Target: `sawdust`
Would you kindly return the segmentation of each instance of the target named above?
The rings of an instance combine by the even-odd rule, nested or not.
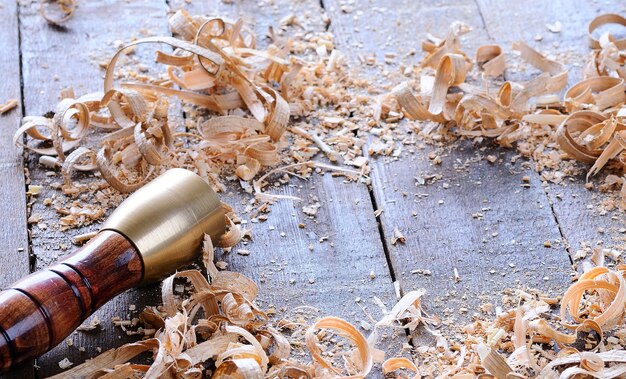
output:
[[[239,184],[243,191],[256,194],[245,212],[263,217],[277,198],[261,189],[289,184],[289,174],[304,178],[333,168],[312,160],[320,157],[358,170],[341,170],[348,180],[367,183],[371,157],[383,156],[402,159],[406,148],[418,140],[429,143],[454,143],[458,138],[492,139],[532,159],[545,182],[560,183],[575,177],[585,167],[570,159],[591,148],[591,163],[602,162],[591,170],[592,174],[606,165],[615,173],[596,185],[609,194],[602,202],[605,211],[623,208],[626,201],[623,148],[623,80],[610,80],[611,86],[584,84],[581,91],[567,91],[564,100],[555,95],[563,86],[565,65],[546,58],[521,43],[515,47],[543,73],[525,84],[501,81],[502,48],[489,48],[476,67],[461,47],[458,36],[468,31],[462,23],[454,23],[445,39],[433,37],[424,43],[426,59],[410,73],[420,80],[405,84],[388,93],[353,74],[334,44],[331,32],[311,33],[304,38],[285,39],[273,36],[270,48],[258,50],[243,22],[195,17],[178,12],[169,23],[182,42],[168,40],[181,50],[173,54],[160,53],[158,60],[167,66],[167,77],[136,76],[123,65],[113,77],[124,84],[107,88],[107,94],[77,96],[67,91],[52,117],[25,118],[21,132],[43,142],[44,146],[29,145],[53,169],[62,169],[62,183],[53,171],[51,185],[59,194],[46,202],[59,214],[59,220],[42,220],[40,215],[31,215],[28,221],[42,228],[54,224],[60,231],[98,222],[124,198],[120,192],[132,191],[157,173],[170,167],[186,167],[200,174],[219,191],[224,191],[227,183]],[[142,325],[142,329],[128,332],[152,338],[130,347],[157,352],[150,368],[118,361],[103,368],[121,375],[171,371],[177,375],[195,375],[206,370],[201,364],[210,359],[218,366],[212,374],[238,373],[247,377],[272,376],[327,376],[339,373],[335,366],[342,362],[344,375],[368,375],[371,359],[382,360],[359,332],[334,319],[324,319],[320,327],[313,318],[301,318],[300,328],[282,320],[275,324],[243,321],[222,309],[215,325],[200,323],[193,315],[199,293],[195,283],[196,294],[174,305],[174,312],[149,310],[140,321],[118,320],[120,328]],[[623,348],[626,334],[616,323],[598,326],[606,335],[591,346],[570,346],[558,352],[556,340],[540,320],[554,321],[550,312],[557,303],[533,294],[520,293],[509,310],[497,309],[495,318],[478,319],[463,328],[463,338],[445,338],[435,330],[441,321],[422,312],[423,291],[400,300],[403,309],[389,311],[378,326],[399,322],[396,326],[416,331],[419,325],[436,338],[436,345],[415,347],[419,366],[408,360],[392,360],[383,365],[385,373],[404,368],[422,376],[478,375],[495,369],[531,377],[545,370],[579,367],[602,374],[606,362],[621,362],[619,356],[595,354],[599,345],[609,352]],[[581,294],[583,313],[574,313],[565,330],[585,319],[596,319],[616,304],[623,306],[623,268],[600,269],[605,287]],[[620,78],[625,61],[608,35],[601,40],[590,61],[591,77]],[[270,331],[275,327],[284,332],[293,329],[288,344],[313,353],[313,364],[279,353],[271,363],[271,339],[281,340]],[[319,348],[338,341],[318,329],[339,325],[352,336],[333,351],[324,349],[327,357],[338,357],[332,365],[322,360]],[[221,336],[229,340],[222,350],[201,360],[181,354]],[[167,116],[170,94],[184,99],[187,118],[183,125],[171,123]],[[245,315],[262,313],[240,291],[228,289]],[[594,112],[600,116],[584,128],[575,126],[569,136],[567,121],[581,122],[571,116],[587,116],[577,112]],[[85,137],[96,125],[109,131],[100,136],[99,146],[89,144]],[[225,31],[204,46],[198,41],[205,28]],[[316,198],[301,210],[306,216],[315,217],[321,205]],[[282,99],[288,106],[287,121],[272,119]],[[616,89],[622,96],[603,103],[602,91]],[[589,352],[584,358],[597,364],[591,366],[571,357],[579,353],[570,349]],[[238,328],[242,325],[264,344],[261,349]],[[392,238],[392,246],[407,240],[397,227]],[[283,26],[299,24],[296,14],[280,21]],[[607,253],[597,248],[593,253],[598,267]],[[115,60],[103,64],[108,76],[114,72]],[[214,75],[215,69],[224,63],[226,76]],[[432,153],[432,164],[442,164],[442,155]],[[97,172],[87,181],[76,171]],[[553,33],[560,32],[559,22],[546,27]],[[228,263],[218,260],[215,269],[226,270]],[[416,269],[414,275],[430,276],[429,270]],[[462,280],[456,268],[452,268],[455,283]],[[496,156],[486,156],[488,163],[499,164]],[[482,312],[490,315],[493,308],[485,303]],[[417,178],[422,185],[438,178]],[[251,253],[246,249],[234,250],[244,257]],[[189,339],[185,343],[176,338],[181,332]],[[239,225],[236,215],[231,214],[232,226]],[[231,299],[220,293],[222,306]],[[583,247],[579,256],[585,258],[590,252]],[[389,53],[385,58],[390,63],[397,57]],[[242,240],[244,231],[238,230],[236,241]],[[99,152],[74,149],[79,145]],[[530,177],[524,178],[522,185],[529,185]],[[428,122],[405,121],[408,117]],[[375,270],[368,277],[376,280]],[[374,65],[370,57],[363,62]]]

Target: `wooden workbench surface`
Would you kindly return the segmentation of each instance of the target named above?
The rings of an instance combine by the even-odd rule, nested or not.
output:
[[[428,310],[458,324],[469,320],[480,304],[488,302],[498,305],[506,288],[535,288],[556,295],[570,282],[573,253],[586,246],[624,247],[624,211],[598,212],[601,194],[585,189],[582,176],[560,185],[547,182],[531,160],[512,158],[518,153],[486,141],[478,145],[466,140],[450,148],[443,144],[422,144],[411,147],[401,159],[379,158],[372,160],[371,185],[348,183],[329,174],[317,175],[307,181],[294,180],[277,191],[322,204],[314,220],[301,213],[302,205],[288,201],[276,202],[264,223],[250,224],[255,237],[245,247],[251,255],[217,254],[232,270],[244,273],[260,284],[260,307],[288,308],[305,305],[319,309],[319,315],[336,315],[356,323],[381,314],[375,298],[392,307],[399,294],[418,288],[426,288]],[[71,236],[98,229],[98,224],[62,232],[54,225],[60,216],[40,199],[61,195],[49,186],[60,177],[39,164],[37,158],[13,146],[12,137],[23,115],[41,115],[51,110],[61,89],[72,86],[79,95],[101,89],[102,73],[96,58],[115,52],[116,41],[128,41],[144,33],[168,35],[167,16],[181,7],[193,12],[251,20],[259,36],[286,15],[296,13],[316,29],[333,31],[337,48],[352,57],[376,51],[381,62],[390,51],[404,57],[411,48],[417,50],[426,33],[443,36],[452,21],[462,20],[474,29],[463,38],[463,45],[472,55],[477,46],[494,41],[505,46],[521,38],[537,48],[571,52],[570,57],[587,58],[586,24],[599,13],[626,13],[626,3],[619,1],[542,1],[508,2],[485,0],[439,0],[429,3],[406,0],[238,0],[233,2],[165,0],[81,0],[72,20],[64,27],[52,27],[39,15],[37,0],[4,0],[0,5],[0,102],[10,98],[21,99],[18,108],[0,117],[0,157],[1,163],[0,242],[2,246],[0,285],[7,286],[20,277],[56,261],[74,249]],[[43,377],[60,372],[58,362],[67,357],[75,365],[106,350],[134,339],[110,323],[112,317],[130,318],[146,305],[160,302],[158,284],[124,293],[95,314],[102,322],[102,330],[94,333],[78,332],[39,360],[22,365],[11,377]],[[232,187],[222,197],[239,211],[244,210],[251,196]],[[403,333],[387,336],[384,345],[396,350],[410,338]],[[25,195],[26,184],[43,185],[42,193],[32,198]],[[406,235],[406,244],[391,244],[396,227]],[[546,23],[562,22],[561,33],[549,33]],[[436,166],[428,156],[433,151],[443,162]],[[485,159],[489,154],[498,158],[494,164]],[[529,177],[527,185],[521,186],[523,177]],[[410,59],[419,62],[420,52]],[[454,268],[461,280],[455,280]]]

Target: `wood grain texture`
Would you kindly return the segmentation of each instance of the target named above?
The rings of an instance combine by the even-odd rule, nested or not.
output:
[[[522,158],[511,164],[513,152],[486,144],[475,147],[466,141],[454,149],[418,145],[407,148],[403,161],[380,159],[373,160],[373,194],[381,214],[382,228],[394,271],[404,292],[423,286],[429,291],[426,305],[449,322],[465,322],[484,301],[499,304],[503,289],[510,287],[538,287],[555,294],[568,282],[569,263],[539,177]],[[368,318],[355,301],[357,297],[375,319],[381,314],[372,301],[374,295],[390,306],[395,303],[393,287],[367,188],[326,174],[305,182],[295,179],[277,192],[300,196],[305,202],[278,201],[265,222],[254,223],[245,211],[250,197],[234,185],[224,199],[235,207],[253,231],[253,240],[241,248],[251,251],[247,257],[234,252],[217,254],[233,270],[245,273],[261,285],[260,306],[279,308],[306,305],[321,308],[319,315],[339,315],[354,323]],[[418,4],[406,1],[362,1],[349,12],[341,11],[341,1],[324,0],[340,50],[357,54],[376,52],[380,62],[386,52],[417,50],[426,31],[442,37],[450,21],[460,19],[472,25],[474,32],[463,39],[471,54],[492,36],[496,42],[520,32],[528,42],[534,39],[532,24],[541,26],[545,49],[566,36],[560,48],[576,44],[587,47],[582,34],[590,13],[625,11],[613,2],[594,5],[569,6],[562,2],[532,6],[479,1],[486,28],[475,2],[463,0]],[[102,72],[96,64],[114,52],[113,40],[127,41],[143,27],[153,34],[167,34],[166,4],[161,2],[108,0],[101,2],[82,2],[66,30],[50,27],[36,14],[37,2],[21,1],[25,105],[27,114],[43,114],[56,105],[58,90],[72,84],[78,94],[100,89]],[[97,312],[106,330],[90,335],[80,333],[73,337],[74,347],[63,344],[42,358],[40,375],[46,376],[59,371],[57,363],[65,357],[76,364],[97,354],[96,346],[105,350],[131,340],[108,324],[111,316],[129,317],[128,305],[157,304],[159,299],[156,285],[124,294]],[[600,238],[616,243],[624,240],[618,230],[623,214],[595,217],[587,205],[596,203],[595,194],[573,185],[548,187],[555,212],[571,245]],[[287,5],[281,1],[244,2],[187,2],[170,0],[171,11],[183,6],[192,12],[241,17],[253,22],[260,36],[283,16],[293,12],[324,26],[317,1],[300,1]],[[70,236],[52,226],[59,215],[36,201],[31,214],[41,214],[48,228],[33,227],[32,246],[39,268],[55,261],[71,246]],[[0,65],[15,74],[0,82],[0,100],[19,96],[19,68],[9,54],[0,58]],[[0,9],[0,19],[15,27],[0,28],[0,44],[17,44],[17,23],[9,17],[13,2]],[[0,174],[7,183],[22,180],[19,150],[1,149],[3,163],[21,175]],[[19,235],[2,234],[7,253],[26,246],[25,228],[4,228]],[[28,263],[26,249],[9,262],[18,265],[3,276],[7,285],[27,271]],[[19,109],[0,117],[4,143],[8,145],[19,118]],[[60,178],[47,178],[45,170],[32,159],[28,163],[33,183],[46,185]],[[301,207],[319,199],[322,205],[315,219],[302,214]],[[396,226],[408,237],[406,245],[389,244]],[[5,202],[4,207],[12,207],[16,221],[1,221],[14,226],[25,222],[14,202]],[[545,29],[545,22],[562,21],[564,32],[554,35]],[[22,193],[4,188],[20,188],[19,184],[3,187],[3,194],[24,202]],[[442,156],[442,165],[435,165],[426,157],[431,150]],[[414,179],[442,175],[417,186]],[[484,158],[488,153],[500,159],[494,164],[487,163]],[[386,342],[391,346],[403,341],[402,334]],[[523,176],[530,176],[530,188],[521,187]],[[609,233],[600,237],[593,230],[603,226]],[[459,270],[461,282],[454,282],[453,269]],[[40,200],[55,192],[45,187]],[[542,247],[545,240],[553,242],[552,250]],[[97,229],[93,226],[72,232],[79,233]],[[369,279],[370,270],[376,272],[376,279]],[[384,80],[386,75],[378,75],[372,80]],[[414,64],[420,57],[407,57]],[[502,14],[513,14],[508,22]],[[533,10],[548,8],[545,14]],[[581,224],[594,226],[580,229]]]
[[[428,310],[443,318],[444,328],[465,325],[474,314],[481,314],[480,305],[490,302],[494,307],[502,304],[503,293],[510,288],[537,288],[552,294],[560,293],[569,281],[570,262],[560,239],[559,231],[538,176],[523,159],[513,159],[515,152],[487,143],[475,146],[468,140],[450,146],[450,141],[431,145],[421,142],[405,144],[401,159],[379,158],[372,160],[372,185],[378,209],[383,210],[380,218],[393,269],[403,292],[425,287],[427,294],[424,303]],[[422,53],[407,55],[410,49],[418,50],[427,33],[444,37],[451,22],[459,20],[469,25],[473,31],[462,37],[462,48],[472,57],[477,47],[488,42],[489,38],[477,7],[473,1],[439,1],[428,5],[406,1],[364,1],[347,13],[341,7],[348,4],[338,0],[324,0],[325,7],[332,21],[331,29],[335,34],[338,48],[350,57],[371,52],[398,53],[398,61],[409,67],[421,59]],[[384,64],[379,53],[377,69],[383,74],[400,70],[397,63]],[[391,244],[396,227],[406,236],[406,243]],[[441,158],[441,164],[436,164],[428,157],[431,153]],[[499,159],[493,165],[484,158],[492,154]],[[524,175],[530,178],[529,188],[521,187]],[[415,344],[426,343],[419,332]],[[542,246],[548,239],[554,248],[548,249]],[[407,123],[402,123],[398,128],[408,128]],[[455,281],[455,268],[459,276]]]
[[[107,230],[100,233],[84,246],[60,263],[32,274],[15,283],[8,289],[0,293],[0,302],[3,306],[0,312],[0,330],[2,338],[0,345],[0,369],[7,370],[18,363],[39,356],[61,342],[77,328],[92,313],[115,296],[139,284],[143,278],[144,269],[142,258],[132,243],[119,233]]]
[[[25,275],[29,274],[29,260],[28,233],[26,223],[26,212],[25,182],[22,150],[14,146],[12,142],[13,134],[19,125],[22,114],[21,103],[20,72],[20,54],[17,1],[5,1],[0,8],[0,71],[2,75],[0,82],[0,104],[10,99],[18,99],[20,103],[16,108],[0,116],[0,184],[0,195],[2,199],[0,206],[0,243],[2,249],[0,256],[2,264],[0,271],[0,288],[5,288],[13,282]],[[33,360],[24,363],[11,374],[5,377],[24,378],[34,377]]]
[[[589,58],[589,51],[587,35],[587,25],[596,16],[603,13],[626,14],[626,4],[621,1],[588,2],[583,0],[569,1],[564,0],[547,2],[537,1],[529,1],[522,3],[505,3],[487,0],[477,0],[487,25],[487,30],[505,46],[519,39],[529,42],[536,49],[556,56],[569,67],[569,86],[582,79],[582,70]],[[624,230],[626,213],[617,209],[607,211],[602,204],[607,195],[598,192],[597,187],[611,171],[606,169],[592,181],[597,189],[591,191],[584,188],[586,171],[592,166],[578,163],[581,173],[557,185],[546,180],[546,190],[565,238],[570,247],[570,253],[573,257],[582,246],[612,248],[622,252],[626,252],[626,234]],[[560,21],[563,29],[558,33],[551,33],[545,25],[554,23]],[[526,17],[530,9],[541,9],[541,12],[533,12],[533,17]],[[541,41],[535,41],[535,35],[541,35]],[[522,76],[518,78],[524,80],[529,78]]]
[[[315,175],[308,181],[293,179],[288,186],[279,188],[268,187],[268,191],[301,197],[302,202],[279,200],[272,206],[266,222],[252,223],[245,210],[253,196],[244,193],[238,184],[229,185],[230,192],[220,196],[234,207],[252,230],[253,239],[247,245],[235,248],[249,250],[250,254],[245,256],[236,253],[218,254],[217,258],[227,262],[229,269],[245,274],[260,285],[259,302],[262,307],[275,307],[282,317],[284,311],[304,306],[317,308],[316,316],[332,315],[342,317],[358,326],[362,320],[371,323],[368,314],[377,320],[383,315],[373,299],[377,296],[390,309],[396,302],[394,286],[385,257],[368,190],[363,184],[346,183],[342,177],[335,177],[328,173],[323,175]],[[325,27],[322,10],[316,0],[294,2],[286,1],[236,2],[232,5],[221,2],[195,2],[170,1],[172,11],[184,6],[192,14],[217,15],[233,19],[241,17],[253,24],[260,46],[268,44],[265,36],[269,25],[276,27],[282,18],[292,13],[308,25],[307,30],[323,31]],[[407,337],[401,329],[395,335],[385,330],[379,348],[397,354]],[[302,212],[302,207],[318,201],[321,205],[315,218],[310,218]],[[377,364],[371,377],[382,378],[382,372]],[[302,29],[296,27],[287,30],[284,34],[302,33]],[[368,331],[360,329],[366,336]],[[375,278],[369,278],[373,271]]]
[[[342,179],[326,175],[313,184],[307,183],[285,191],[296,193],[306,199],[316,196],[323,204],[317,220],[308,220],[300,211],[301,204],[282,202],[276,205],[268,221],[257,228],[253,242],[244,247],[253,251],[249,257],[226,253],[219,258],[229,261],[231,269],[245,273],[261,284],[265,298],[261,299],[262,306],[273,304],[280,309],[301,305],[316,306],[323,310],[318,315],[334,314],[345,317],[352,321],[367,320],[367,315],[354,300],[360,296],[367,312],[378,318],[381,312],[373,302],[374,294],[391,307],[394,302],[394,291],[382,250],[367,190],[356,184],[345,184]],[[105,10],[96,11],[93,4],[81,4],[82,12],[90,12],[94,14],[76,14],[67,31],[47,30],[38,24],[37,14],[25,12],[23,25],[40,31],[57,44],[66,43],[84,51],[105,41],[113,41],[124,33],[131,33],[141,26],[120,27],[119,20],[124,20],[124,25],[132,24],[133,17],[125,10],[130,4],[110,2],[105,8],[115,9],[124,15],[110,20],[101,16]],[[41,375],[49,375],[58,371],[57,362],[66,357],[76,364],[93,355],[96,346],[106,349],[126,342],[117,331],[106,328],[106,333],[100,332],[91,337],[80,334],[74,341],[75,346],[85,346],[89,349],[86,354],[80,354],[73,348],[62,346],[43,357]],[[99,312],[99,318],[107,322],[112,315],[126,316],[124,311],[129,303],[136,304],[139,310],[143,304],[157,304],[156,292],[141,289],[109,304]],[[67,77],[58,88],[78,82],[85,92],[101,82],[95,63],[78,54],[78,63],[73,63],[72,71],[86,70],[73,78]],[[44,254],[45,245],[57,249],[60,243],[69,245],[68,237],[50,229],[38,232],[32,243],[41,254],[40,265],[55,259],[57,254]],[[54,66],[48,63],[48,68],[37,67],[43,58],[52,61],[60,58],[33,39],[30,54],[23,59],[30,60],[30,69],[41,78]],[[257,28],[263,28],[279,19],[275,7],[264,7],[273,13],[253,13],[248,9],[247,14],[257,20]],[[55,85],[41,94],[48,98],[33,105],[28,113],[42,113],[50,109],[45,107],[55,103]],[[233,192],[225,198],[241,211],[251,197]],[[100,19],[98,26],[108,32],[103,35],[93,36],[94,31],[87,26],[98,13]],[[355,219],[347,226],[337,222],[327,223],[318,220],[329,220],[348,213]],[[45,181],[45,170],[38,168],[33,176]],[[92,34],[92,39],[82,40],[73,34]],[[270,223],[275,225],[274,231],[262,229]],[[30,77],[25,84],[34,87],[34,80]],[[46,214],[45,220],[53,220],[55,215]],[[302,230],[298,226],[300,221],[308,225]],[[370,279],[370,271],[376,272],[376,279]],[[146,11],[138,12],[144,20]],[[133,2],[132,6],[141,7],[141,3]],[[36,88],[30,88],[32,99]],[[45,212],[45,208],[41,207],[35,211]],[[280,237],[280,231],[284,231],[286,236]],[[309,251],[309,245],[313,245],[313,251]],[[399,338],[405,339],[401,331]]]
[[[121,44],[136,38],[167,33],[167,5],[161,1],[142,1],[107,0],[103,1],[80,1],[73,18],[62,28],[49,26],[38,13],[38,1],[20,1],[20,23],[22,39],[22,55],[25,113],[29,115],[41,115],[53,109],[58,102],[58,93],[62,89],[72,85],[78,96],[95,91],[102,91],[103,71],[99,66],[100,62],[107,61]],[[57,363],[67,357],[75,365],[108,349],[136,340],[112,325],[111,318],[115,316],[127,319],[135,317],[145,304],[155,305],[160,301],[159,285],[154,285],[126,292],[104,306],[95,314],[101,322],[102,330],[74,333],[63,343],[42,357],[38,362],[40,376],[49,376],[61,371]],[[49,177],[48,169],[38,164],[38,157],[31,153],[28,163],[32,183],[42,185],[43,189],[31,208],[31,215],[41,216],[41,222],[32,225],[32,251],[37,256],[36,268],[43,268],[67,255],[74,247],[71,241],[73,235],[98,230],[98,224],[63,232],[59,230],[58,221],[61,216],[51,207],[43,206],[42,199],[63,195],[49,186],[62,180],[58,174]],[[154,49],[147,48],[137,50],[130,60],[136,59],[150,68],[154,67]],[[128,310],[132,304],[137,311]]]

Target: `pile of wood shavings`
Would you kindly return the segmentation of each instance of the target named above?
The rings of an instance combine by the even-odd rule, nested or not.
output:
[[[626,372],[626,331],[622,324],[626,302],[626,266],[621,265],[613,269],[602,266],[586,266],[584,274],[558,300],[520,292],[519,304],[515,309],[499,311],[495,320],[484,321],[478,320],[465,327],[461,343],[448,340],[435,330],[440,320],[425,313],[422,307],[425,290],[410,291],[376,324],[367,338],[347,321],[334,317],[324,317],[308,325],[297,325],[286,319],[271,321],[266,313],[253,304],[259,288],[251,280],[236,272],[218,271],[213,262],[213,248],[207,235],[204,259],[210,281],[197,270],[179,272],[163,282],[163,307],[147,307],[140,317],[148,338],[108,351],[56,377],[120,378],[139,377],[288,378],[363,378],[369,374],[374,362],[381,362],[385,375],[406,378],[398,371],[407,370],[415,378],[425,377],[566,378],[585,375],[601,378],[623,377]],[[436,338],[436,347],[419,346],[415,348],[420,363],[404,357],[385,358],[384,353],[376,348],[381,330],[389,327],[429,333]],[[192,284],[193,292],[176,297],[174,281],[183,277]],[[128,363],[131,359],[146,351],[152,353],[153,363],[149,365]],[[292,348],[306,347],[311,359],[292,354]],[[559,307],[559,317],[553,316],[552,308]]]
[[[476,59],[484,75],[483,87],[465,83],[472,61],[461,51],[458,36],[467,30],[462,24],[454,24],[446,39],[432,38],[422,46],[429,53],[419,69],[420,81],[399,86],[389,95],[376,99],[351,92],[368,86],[345,75],[345,68],[328,32],[300,41],[274,39],[268,50],[256,50],[254,37],[241,21],[192,17],[181,10],[170,19],[172,30],[181,38],[153,37],[132,43],[165,43],[176,47],[173,53],[158,51],[156,61],[166,66],[166,75],[154,78],[138,77],[115,86],[117,54],[106,67],[105,92],[77,97],[68,90],[52,116],[27,118],[15,139],[21,144],[23,132],[45,144],[26,147],[44,156],[42,162],[62,168],[64,193],[74,196],[90,189],[73,181],[74,171],[98,171],[105,181],[97,196],[133,191],[163,169],[174,166],[191,168],[220,190],[225,179],[240,178],[262,202],[277,198],[261,191],[267,177],[283,168],[263,173],[264,169],[282,163],[306,176],[316,167],[332,168],[310,160],[321,151],[332,161],[356,166],[355,177],[368,173],[364,136],[358,133],[367,130],[380,139],[370,146],[370,155],[399,155],[395,137],[388,138],[383,124],[394,124],[405,117],[436,122],[426,134],[448,130],[472,138],[494,138],[505,146],[514,143],[529,156],[554,158],[554,142],[574,158],[594,164],[591,176],[612,160],[617,167],[623,169],[624,93],[624,44],[605,34],[597,43],[591,63],[591,82],[581,82],[567,91],[564,103],[554,94],[566,85],[564,66],[541,55],[522,43],[516,45],[522,57],[544,72],[528,83],[505,82],[495,89],[492,85],[505,67],[501,48],[495,45],[480,48]],[[437,338],[437,347],[418,347],[416,351],[423,359],[419,366],[404,358],[393,358],[382,363],[386,372],[402,369],[417,372],[416,376],[474,376],[489,371],[497,377],[525,377],[567,368],[570,374],[590,369],[603,378],[621,374],[623,368],[604,370],[610,362],[625,362],[621,352],[612,350],[622,345],[622,330],[606,336],[601,334],[615,329],[616,309],[624,309],[623,267],[612,270],[601,267],[592,269],[568,290],[560,327],[575,331],[575,335],[556,331],[545,314],[556,301],[526,296],[517,310],[500,312],[496,322],[478,322],[466,328],[467,335],[461,344],[448,341],[435,331],[438,320],[423,313],[421,306],[422,291],[409,292],[378,324],[368,340],[345,321],[334,318],[321,319],[304,335],[314,363],[290,360],[285,341],[269,330],[274,327],[255,306],[256,286],[238,274],[212,271],[210,283],[193,271],[177,274],[190,279],[196,291],[180,305],[173,303],[170,283],[164,287],[164,313],[144,317],[156,332],[155,338],[118,348],[70,371],[76,375],[101,376],[114,369],[110,377],[169,375],[186,377],[202,375],[205,363],[216,377],[326,377],[342,375],[366,376],[373,361],[383,360],[375,348],[377,328],[393,325],[414,330],[421,324]],[[357,350],[344,354],[344,370],[326,361],[317,344],[329,341],[319,329],[338,329]],[[210,114],[197,114],[183,132],[168,121],[169,96],[176,96]],[[96,128],[106,132],[96,152],[83,144],[87,133]],[[149,367],[125,363],[143,351],[155,352],[155,363]],[[101,217],[101,212],[80,206],[78,201],[69,215]],[[600,335],[589,346],[576,344],[577,335]],[[86,222],[85,218],[66,217],[67,226]],[[613,174],[612,186],[623,186],[625,180]],[[238,241],[241,232],[231,227],[230,240]],[[289,144],[281,137],[286,129],[291,132]],[[226,278],[239,287],[226,287]],[[411,88],[419,89],[419,98],[412,93]],[[314,124],[307,116],[318,114]],[[205,318],[196,317],[201,307]],[[289,115],[297,118],[290,127]],[[373,111],[364,106],[374,103]]]
[[[376,97],[362,93],[378,91],[348,71],[330,33],[307,33],[306,38],[286,39],[270,33],[272,43],[264,50],[256,47],[256,37],[241,20],[231,22],[219,18],[193,17],[182,10],[172,16],[169,24],[176,37],[146,37],[121,48],[106,65],[104,92],[76,97],[71,89],[61,94],[62,101],[48,117],[26,117],[14,140],[21,145],[25,132],[31,141],[24,147],[42,155],[40,162],[51,167],[60,167],[63,179],[62,190],[72,197],[97,190],[99,199],[133,191],[169,167],[185,167],[198,173],[219,191],[226,189],[224,182],[239,180],[244,191],[255,194],[260,207],[279,197],[262,193],[273,173],[294,172],[306,178],[317,168],[338,170],[352,179],[368,180],[368,155],[401,156],[403,145],[414,141],[416,133],[392,126],[406,117],[422,123],[408,125],[425,138],[491,138],[505,146],[515,146],[522,154],[533,159],[544,180],[557,182],[580,169],[568,157],[593,165],[588,174],[588,179],[607,165],[623,172],[625,158],[624,43],[605,33],[598,41],[591,37],[593,30],[606,23],[624,23],[620,15],[601,15],[590,24],[590,38],[594,50],[585,72],[586,79],[566,90],[564,101],[556,94],[567,85],[567,68],[561,63],[548,59],[522,42],[514,44],[522,59],[543,72],[525,84],[500,80],[507,64],[500,45],[481,46],[472,60],[462,51],[459,37],[470,29],[464,23],[453,23],[445,39],[430,36],[422,45],[427,55],[411,74],[419,79],[399,85],[391,93]],[[173,45],[174,52],[156,51],[156,62],[164,66],[161,76],[142,75],[133,70],[115,69],[121,57],[143,44]],[[193,106],[184,125],[168,120],[171,96]],[[622,189],[617,207],[626,208],[626,180],[620,175],[608,175],[602,189]],[[95,172],[113,187],[79,184],[73,181],[74,171]],[[345,165],[328,166],[310,160],[321,152],[333,163]],[[87,142],[87,136],[97,134],[99,147]],[[341,169],[349,164],[357,170]],[[268,172],[269,167],[284,165]]]
[[[39,163],[61,170],[63,184],[53,185],[78,202],[97,204],[106,209],[116,206],[122,198],[118,194],[134,191],[156,175],[171,167],[183,167],[198,173],[218,191],[224,191],[228,181],[240,181],[243,190],[254,192],[261,204],[281,197],[262,192],[270,174],[292,172],[301,177],[309,177],[314,170],[328,169],[352,179],[367,179],[368,168],[362,152],[363,141],[353,134],[360,126],[341,118],[346,108],[357,108],[360,97],[354,98],[348,89],[353,86],[340,53],[335,49],[330,33],[309,33],[296,39],[285,39],[272,34],[272,43],[264,50],[256,48],[256,37],[241,20],[232,22],[218,18],[191,16],[181,9],[169,19],[171,31],[178,37],[152,37],[140,39],[120,49],[105,66],[104,92],[76,96],[71,87],[61,93],[61,102],[48,115],[25,117],[14,138],[15,143],[41,155]],[[125,54],[133,54],[137,45],[173,45],[174,52],[156,50],[156,62],[164,68],[160,75],[151,76],[125,64]],[[189,116],[184,124],[170,119],[171,97],[181,99]],[[310,161],[321,150],[333,161],[355,166],[357,171]],[[80,183],[75,172],[93,172],[105,181]],[[46,200],[63,214],[69,211],[62,196]],[[98,219],[83,219],[72,224],[63,222],[60,229],[85,225]],[[326,114],[314,125],[308,116],[322,108]],[[333,149],[325,142],[326,130],[339,131],[332,137]],[[293,120],[290,138],[281,138],[289,125],[290,116]],[[280,168],[267,172],[267,168],[281,164]],[[25,133],[29,142],[23,143]]]
[[[512,45],[522,60],[536,69],[541,73],[526,82],[501,81],[506,67],[504,51],[498,44],[478,47],[475,59],[471,59],[461,48],[460,36],[470,30],[462,23],[453,23],[447,36],[442,39],[431,36],[421,44],[426,56],[411,74],[417,80],[405,82],[395,87],[390,93],[380,97],[374,112],[374,118],[379,123],[397,122],[404,117],[423,122],[416,128],[422,128],[423,134],[434,136],[439,140],[447,134],[476,139],[491,138],[501,145],[509,147],[515,145],[520,152],[534,160],[544,180],[559,182],[569,173],[574,175],[577,167],[567,161],[572,158],[580,162],[592,164],[587,175],[588,180],[609,164],[619,173],[623,173],[626,166],[626,77],[625,40],[617,40],[607,32],[596,40],[591,33],[600,26],[614,23],[626,25],[626,19],[620,15],[608,14],[596,17],[589,25],[589,40],[593,51],[583,73],[585,78],[566,90],[562,99],[559,93],[567,86],[568,70],[564,64],[547,58],[521,41]],[[621,175],[610,175],[606,180],[608,187],[622,188],[619,206],[626,210],[626,182]],[[381,133],[389,140],[390,131],[384,127]],[[376,141],[372,146],[383,145]],[[423,124],[427,120],[434,124]]]

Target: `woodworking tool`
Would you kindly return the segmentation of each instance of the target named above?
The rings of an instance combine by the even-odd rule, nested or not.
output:
[[[25,277],[0,293],[0,370],[5,371],[27,359],[37,357],[48,351],[61,342],[69,335],[88,317],[109,300],[126,290],[161,279],[198,257],[205,234],[209,234],[214,242],[224,233],[225,225],[224,212],[218,197],[207,182],[192,172],[182,169],[170,169],[131,195],[114,211],[103,225],[99,233],[86,244],[59,263]]]

